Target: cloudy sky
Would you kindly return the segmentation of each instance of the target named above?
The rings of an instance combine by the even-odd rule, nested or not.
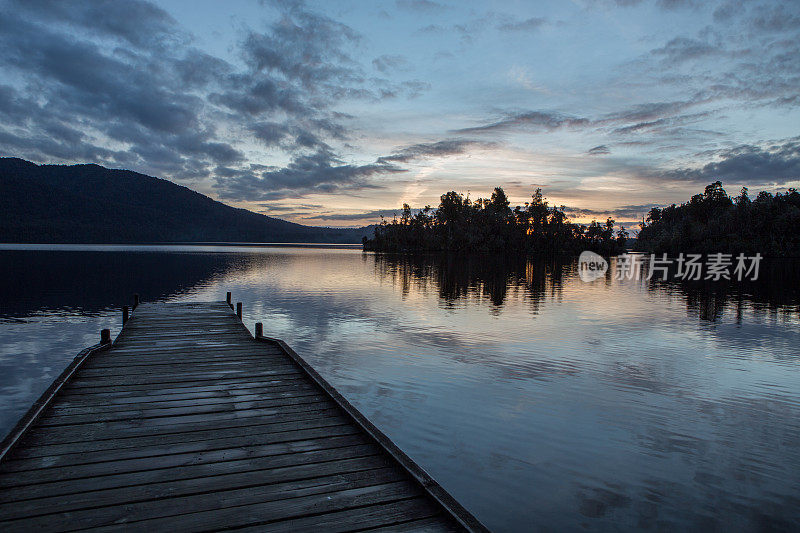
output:
[[[351,226],[374,222],[407,202],[413,207],[437,204],[439,195],[453,189],[477,198],[503,185],[515,205],[523,203],[538,186],[553,203],[566,206],[577,221],[610,215],[620,221],[636,221],[651,205],[682,202],[718,178],[732,194],[745,184],[754,192],[784,190],[800,183],[800,1],[603,0],[482,2],[425,0],[315,2],[235,0],[90,1],[48,0],[0,0],[0,154],[45,163],[97,163],[163,177],[234,205],[307,224]]]

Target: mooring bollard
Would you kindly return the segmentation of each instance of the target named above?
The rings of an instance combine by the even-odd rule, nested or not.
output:
[[[124,326],[127,322],[129,318],[129,307],[127,306],[123,306],[122,310],[123,316],[123,324]]]
[[[263,335],[263,323],[259,322],[255,323],[255,336],[256,338],[264,336]]]
[[[134,302],[133,307],[134,311],[139,304],[139,295],[140,294],[136,293],[134,295]]]
[[[111,336],[110,329],[102,329],[101,332],[101,344],[110,344],[111,342]]]
[[[226,295],[226,301],[229,306],[229,307],[233,308],[232,301],[232,296],[231,292],[227,292]]]
[[[239,319],[243,318],[242,317],[242,302],[238,302],[236,305],[236,313]]]

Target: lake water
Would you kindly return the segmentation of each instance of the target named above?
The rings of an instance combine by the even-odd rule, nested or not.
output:
[[[717,531],[800,528],[800,271],[794,261],[764,265],[759,284],[669,283],[604,278],[588,284],[578,279],[575,261],[427,257],[408,259],[362,253],[358,249],[222,246],[4,247],[0,247],[0,431],[5,432],[82,348],[97,343],[100,328],[111,327],[113,336],[121,329],[121,309],[138,292],[144,301],[224,300],[226,290],[243,303],[245,325],[263,320],[266,335],[284,339],[355,405],[489,527],[495,531],[656,529]]]

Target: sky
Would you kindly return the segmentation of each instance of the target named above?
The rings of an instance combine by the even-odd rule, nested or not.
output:
[[[784,191],[800,183],[800,1],[615,0],[534,2],[401,0],[381,2],[325,2],[233,0],[145,1],[0,0],[0,155],[56,164],[95,163],[165,178],[229,204],[308,225],[360,226],[393,216],[405,202],[413,208],[438,205],[440,195],[452,189],[478,199],[502,185],[513,205],[523,205],[537,188],[578,222],[611,217],[630,226],[655,205],[681,203],[717,179],[735,196],[743,185],[752,193]]]

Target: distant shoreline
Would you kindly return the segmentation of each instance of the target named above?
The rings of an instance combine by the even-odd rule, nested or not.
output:
[[[273,247],[296,248],[323,248],[346,249],[361,249],[363,244],[347,243],[263,243],[241,242],[186,242],[164,243],[159,243],[21,243],[0,243],[0,250],[19,250],[90,251],[94,250],[101,251],[113,249],[127,249],[136,248],[154,250],[169,250],[177,247],[196,248],[210,247],[219,248],[227,247],[248,248],[268,248]]]

